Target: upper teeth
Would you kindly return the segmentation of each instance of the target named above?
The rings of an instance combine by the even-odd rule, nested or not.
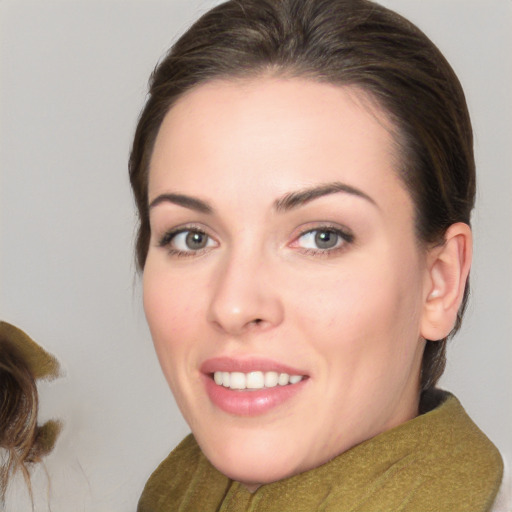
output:
[[[298,375],[290,375],[286,373],[254,371],[249,373],[235,372],[226,372],[216,371],[214,374],[214,380],[216,384],[238,390],[251,389],[258,389],[274,387],[278,385],[283,386],[290,384],[295,384],[301,381],[304,376]]]

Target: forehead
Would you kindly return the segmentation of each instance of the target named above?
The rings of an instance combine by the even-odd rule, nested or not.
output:
[[[149,198],[169,187],[183,192],[194,191],[199,185],[213,193],[219,184],[232,186],[234,194],[238,182],[249,184],[254,195],[262,182],[271,182],[275,188],[275,194],[286,193],[288,189],[313,185],[319,182],[344,181],[353,186],[367,188],[367,193],[383,185],[403,188],[397,172],[398,158],[392,125],[383,112],[363,91],[354,87],[338,86],[297,78],[260,78],[248,80],[216,81],[198,86],[179,99],[166,116],[157,137],[150,167]]]

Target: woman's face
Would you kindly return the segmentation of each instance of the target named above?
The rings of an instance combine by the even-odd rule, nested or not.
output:
[[[144,307],[161,366],[180,408],[205,454],[221,472],[252,487],[314,468],[355,445],[417,415],[419,376],[422,355],[421,326],[428,279],[426,257],[415,237],[412,200],[397,175],[397,160],[386,117],[357,90],[297,79],[260,78],[249,81],[217,81],[200,86],[180,99],[166,116],[157,138],[150,167],[149,188],[151,240],[144,272]]]

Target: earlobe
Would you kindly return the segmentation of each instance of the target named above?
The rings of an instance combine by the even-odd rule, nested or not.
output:
[[[471,229],[467,224],[457,223],[450,226],[444,235],[444,243],[431,249],[428,255],[428,273],[425,288],[425,295],[421,327],[421,334],[423,338],[434,341],[446,338],[455,325],[459,308],[462,302],[472,260],[472,236]]]

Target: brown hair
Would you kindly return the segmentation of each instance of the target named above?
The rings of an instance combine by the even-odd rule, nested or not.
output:
[[[4,499],[10,476],[18,470],[22,472],[31,494],[28,466],[41,461],[42,457],[52,450],[61,426],[58,421],[50,420],[42,426],[37,425],[38,405],[38,395],[35,379],[42,377],[53,377],[57,375],[58,367],[57,361],[38,346],[20,330],[13,326],[4,322],[0,322],[0,446],[5,452],[0,468],[0,504]]]
[[[401,163],[399,172],[415,203],[417,239],[427,244],[442,243],[447,227],[456,222],[469,223],[475,195],[475,168],[471,125],[463,91],[454,71],[434,44],[414,25],[396,13],[368,0],[231,0],[214,8],[201,17],[174,45],[156,68],[150,79],[149,96],[138,122],[129,163],[130,178],[139,217],[136,253],[138,268],[144,268],[150,236],[148,204],[148,171],[154,143],[160,126],[167,112],[183,94],[199,84],[215,79],[256,76],[266,73],[291,77],[304,77],[333,84],[357,86],[370,95],[385,111],[394,125]],[[426,343],[422,367],[422,389],[433,387],[443,372],[445,364],[446,339]],[[455,328],[451,335],[459,328],[469,292],[467,285]]]

